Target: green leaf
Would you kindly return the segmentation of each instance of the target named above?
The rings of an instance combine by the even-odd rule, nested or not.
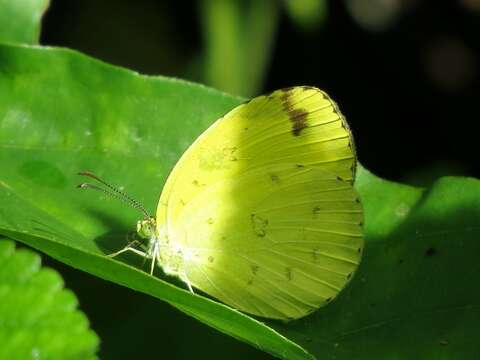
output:
[[[41,19],[49,5],[49,0],[0,0],[0,42],[26,44],[34,44],[38,43],[40,31]]]
[[[242,100],[211,89],[179,80],[144,76],[105,64],[69,50],[7,46],[0,46],[0,189],[0,233],[28,244],[67,264],[100,277],[151,295],[168,302],[190,315],[217,329],[275,355],[291,359],[309,359],[310,355],[306,351],[264,324],[228,307],[179,288],[136,268],[103,256],[124,246],[126,233],[134,228],[139,216],[136,211],[96,193],[85,193],[75,187],[82,179],[75,175],[80,170],[90,170],[120,185],[150,209],[155,210],[163,183],[169,171],[189,144],[213,121]]]
[[[162,299],[211,326],[277,356],[290,359],[305,359],[311,353],[321,358],[349,359],[354,358],[474,358],[480,325],[480,291],[475,282],[480,270],[478,261],[480,228],[476,224],[480,214],[480,184],[478,180],[465,178],[442,178],[425,190],[381,180],[362,168],[359,172],[356,185],[361,195],[366,214],[366,245],[360,269],[350,284],[333,303],[304,319],[286,324],[271,321],[264,324],[218,303],[190,293],[128,265],[105,257],[104,254],[120,248],[125,244],[125,234],[134,228],[138,216],[136,212],[98,194],[87,194],[73,188],[82,180],[73,175],[80,170],[90,170],[122,187],[150,209],[155,209],[165,177],[187,146],[211,123],[242,100],[195,84],[159,77],[148,77],[104,64],[69,50],[7,46],[0,47],[0,232],[34,247],[72,266],[103,278]]]
[[[14,242],[6,240],[0,240],[0,345],[0,359],[95,359],[98,345],[98,339],[95,333],[88,328],[88,321],[84,314],[77,310],[78,302],[73,293],[63,288],[63,282],[60,276],[54,270],[40,267],[40,257],[32,251],[24,249],[15,251]]]

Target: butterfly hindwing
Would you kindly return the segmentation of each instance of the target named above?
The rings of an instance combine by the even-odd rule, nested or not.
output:
[[[303,316],[335,297],[351,276],[359,262],[362,243],[362,211],[356,194],[349,183],[317,168],[311,167],[300,168],[293,164],[279,164],[248,171],[235,178],[224,180],[209,187],[184,209],[184,215],[176,225],[189,251],[185,271],[193,285],[241,310],[270,318],[295,318]]]

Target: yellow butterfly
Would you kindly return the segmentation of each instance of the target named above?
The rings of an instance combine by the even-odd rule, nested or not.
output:
[[[283,89],[253,99],[240,105],[215,122],[187,149],[170,174],[162,191],[155,218],[151,217],[137,202],[127,200],[144,213],[145,219],[138,222],[137,232],[145,241],[139,244],[130,244],[111,256],[130,251],[152,260],[150,274],[156,261],[167,275],[177,276],[185,282],[191,291],[195,287],[231,306],[244,312],[268,318],[285,319],[301,318],[332,300],[349,281],[359,264],[363,245],[363,210],[358,196],[352,185],[355,173],[356,159],[352,135],[335,102],[325,93],[317,88],[302,86]],[[89,173],[82,173],[98,180],[119,194],[115,188]],[[81,187],[95,187],[83,183]]]

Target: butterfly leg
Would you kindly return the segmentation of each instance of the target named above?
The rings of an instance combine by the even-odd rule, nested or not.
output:
[[[186,283],[189,290],[193,295],[194,293],[194,292],[190,282],[186,273],[185,273],[179,278],[182,278],[180,279]]]
[[[130,251],[143,257],[147,257],[148,259],[148,255],[147,253],[134,248],[129,245],[124,248],[114,253],[110,254],[107,255],[107,256],[112,258],[117,256],[125,252]]]
[[[153,250],[152,255],[151,254],[152,260],[150,270],[150,275],[153,275],[154,268],[155,262],[159,257],[159,245],[158,241],[155,241],[153,246]]]

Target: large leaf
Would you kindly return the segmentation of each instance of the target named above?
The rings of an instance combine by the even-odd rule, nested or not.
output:
[[[88,327],[88,321],[84,315],[76,309],[78,304],[74,294],[63,288],[62,280],[56,272],[50,269],[40,267],[40,257],[28,249],[16,251],[12,241],[1,239],[0,244],[0,359],[72,359],[84,360],[96,358],[95,354],[98,344],[98,338]]]
[[[214,120],[241,101],[204,87],[176,80],[144,76],[103,64],[69,50],[0,46],[0,224],[0,232],[35,247],[72,266],[167,301],[187,313],[224,332],[278,356],[291,359],[309,357],[305,351],[280,334],[296,341],[320,358],[473,358],[478,353],[479,313],[480,296],[475,281],[480,272],[476,256],[480,249],[480,229],[476,225],[480,210],[480,185],[477,180],[460,178],[441,179],[426,191],[381,180],[361,168],[356,182],[366,209],[366,240],[365,255],[358,273],[348,287],[333,303],[304,319],[286,324],[268,322],[269,326],[212,301],[189,293],[130,266],[105,258],[104,253],[120,248],[124,243],[125,233],[133,228],[138,216],[134,211],[96,194],[85,194],[73,188],[80,180],[73,175],[80,170],[91,170],[121,186],[153,210],[168,171],[188,145]]]
[[[220,304],[172,285],[133,267],[105,257],[104,253],[124,246],[126,233],[134,227],[139,214],[97,194],[86,194],[74,186],[81,181],[75,174],[80,170],[91,170],[103,177],[114,180],[151,209],[155,209],[165,177],[180,155],[208,124],[241,101],[205,87],[171,79],[147,77],[107,65],[68,50],[6,46],[0,46],[0,197],[0,233],[28,244],[72,266],[167,301],[188,314],[224,332],[278,356],[294,359],[310,358],[306,351],[262,323]]]
[[[13,43],[36,44],[39,38],[41,17],[49,6],[49,0],[0,0],[0,42]]]

